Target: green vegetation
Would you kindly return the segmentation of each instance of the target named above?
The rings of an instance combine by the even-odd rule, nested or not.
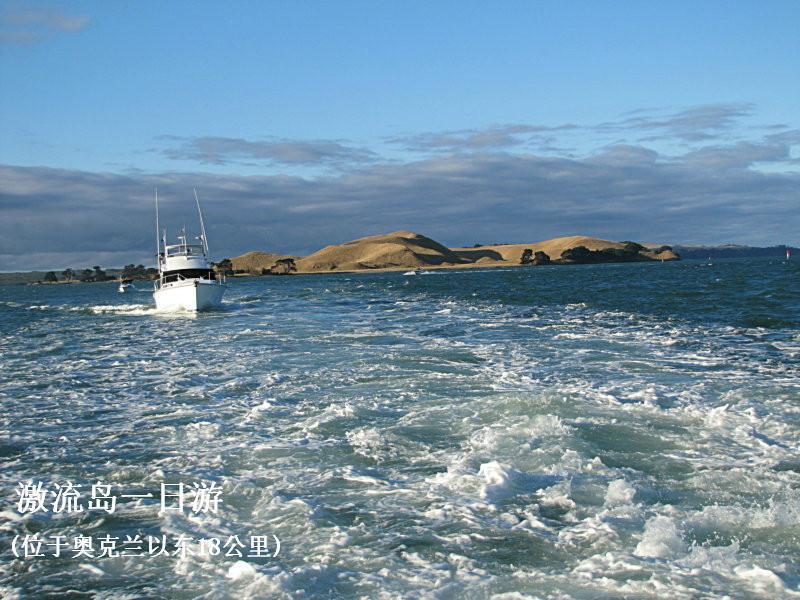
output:
[[[583,246],[579,246],[563,251],[561,255],[561,260],[566,262],[586,264],[619,262],[630,262],[643,260],[643,258],[639,253],[644,247],[634,242],[625,242],[625,248],[608,248],[592,251]]]
[[[297,270],[294,258],[289,257],[277,260],[273,266],[264,274],[283,275],[288,275]]]
[[[87,268],[80,271],[78,275],[78,280],[82,282],[100,282],[109,280],[114,278],[106,274],[106,273],[100,266],[96,265],[91,269]]]
[[[158,271],[154,268],[146,268],[140,264],[139,265],[129,264],[122,268],[120,275],[121,279],[134,280],[145,280],[154,279],[157,275]]]
[[[647,249],[642,245],[638,243],[631,241],[624,241],[620,243],[622,243],[625,247],[626,250],[637,253],[641,251],[646,251]]]
[[[524,250],[519,263],[525,265],[530,264],[535,266],[540,265],[550,264],[551,262],[549,255],[542,251],[537,251],[534,253],[530,248]]]
[[[235,272],[233,268],[232,261],[228,258],[224,258],[218,262],[213,265],[215,270],[219,273],[227,277],[233,276]]]
[[[535,251],[533,259],[533,265],[541,265],[550,264],[551,260],[548,254],[543,251]]]
[[[0,285],[27,284],[43,283],[50,284],[60,284],[80,282],[101,282],[113,280],[119,277],[125,280],[155,279],[158,271],[154,268],[147,268],[142,265],[129,264],[122,269],[109,269],[108,271],[97,265],[90,268],[79,269],[67,268],[60,272],[54,271],[36,271],[22,272],[0,273]]]
[[[563,251],[561,255],[561,259],[566,261],[583,262],[589,262],[591,255],[591,251],[584,246],[578,246]]]

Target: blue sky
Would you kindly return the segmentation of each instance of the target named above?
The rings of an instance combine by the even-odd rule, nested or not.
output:
[[[51,246],[35,262],[90,260],[92,252],[114,262],[134,253],[150,223],[142,222],[140,235],[120,230],[116,246],[93,248],[75,240],[94,228],[111,227],[122,210],[137,224],[156,182],[179,201],[201,182],[219,233],[217,248],[227,254],[258,248],[302,253],[351,236],[412,227],[449,245],[477,241],[530,241],[574,232],[665,242],[800,243],[797,212],[800,150],[799,2],[166,2],[0,2],[0,213],[6,226],[0,248],[0,268],[17,268],[32,253],[15,236]],[[60,243],[35,234],[44,211],[71,224]],[[264,223],[253,225],[253,214],[263,214]]]

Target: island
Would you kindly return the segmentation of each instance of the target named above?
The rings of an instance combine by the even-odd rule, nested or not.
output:
[[[632,241],[617,242],[585,236],[571,236],[524,244],[502,244],[449,248],[424,235],[406,230],[356,239],[342,244],[327,246],[307,256],[302,257],[270,252],[255,251],[221,261],[217,265],[229,275],[272,275],[377,271],[403,271],[411,269],[453,269],[518,266],[531,267],[554,265],[624,262],[673,261],[681,258],[668,246],[649,247]]]
[[[221,274],[231,277],[278,275],[368,272],[506,267],[530,268],[552,265],[666,261],[680,260],[680,256],[671,246],[642,244],[630,241],[619,242],[579,235],[521,244],[496,244],[449,248],[433,239],[411,231],[402,231],[365,237],[339,244],[327,246],[307,256],[293,256],[275,252],[253,251],[216,262],[213,267]],[[121,268],[103,269],[99,266],[73,270],[0,273],[0,284],[59,284],[122,281],[151,280],[157,277],[157,270],[140,265],[129,264]]]

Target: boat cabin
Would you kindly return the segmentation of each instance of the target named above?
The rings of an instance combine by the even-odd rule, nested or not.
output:
[[[187,238],[185,233],[178,236],[180,244],[168,245],[164,244],[164,249],[159,256],[161,276],[161,284],[190,279],[217,280],[216,273],[208,263],[204,245],[200,244],[190,244],[186,242]]]

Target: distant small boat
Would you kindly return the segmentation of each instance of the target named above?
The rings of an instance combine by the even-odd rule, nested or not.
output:
[[[417,268],[417,269],[410,271],[405,272],[404,275],[408,276],[413,275],[420,275],[425,273],[425,271],[421,268]]]
[[[120,281],[118,288],[118,292],[120,293],[124,293],[129,290],[132,286],[130,282]]]

